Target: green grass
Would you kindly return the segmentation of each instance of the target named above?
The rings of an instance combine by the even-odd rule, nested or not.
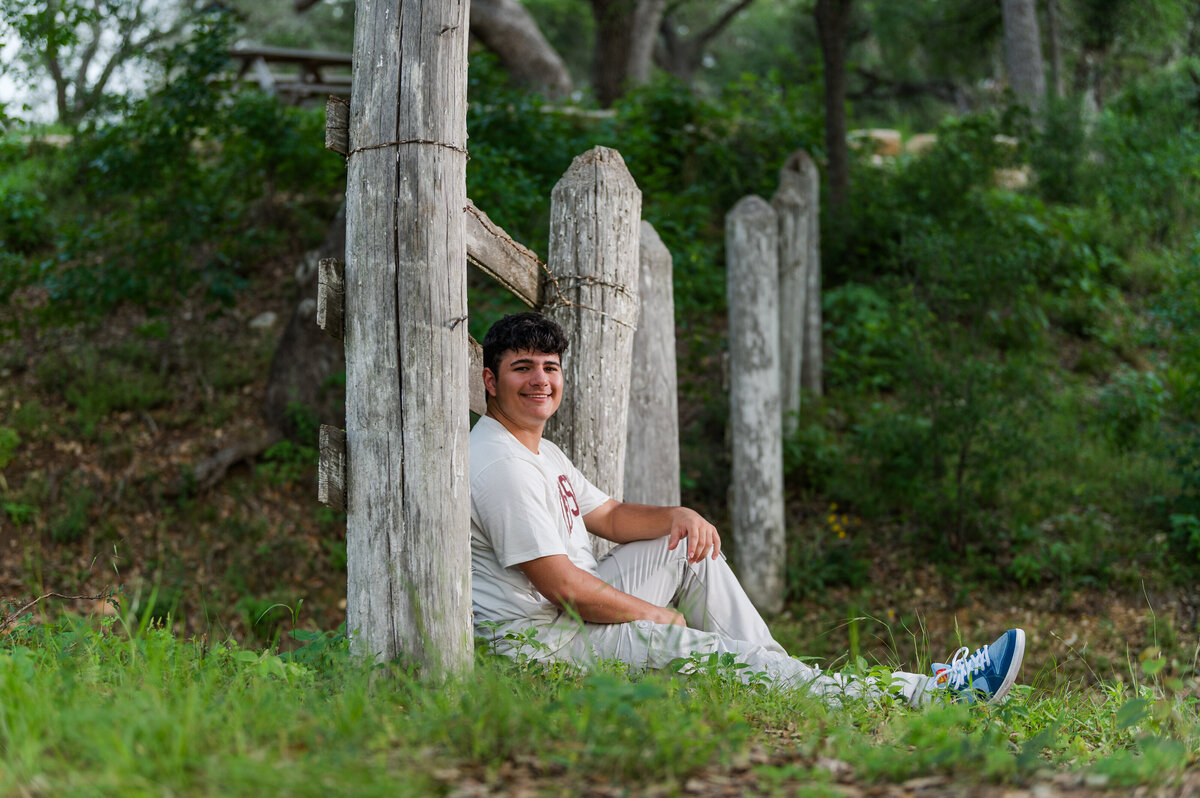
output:
[[[66,617],[46,626],[25,621],[0,642],[0,795],[315,795],[441,795],[471,779],[501,790],[522,784],[542,793],[563,794],[610,782],[635,792],[654,786],[678,794],[689,779],[734,775],[758,791],[794,792],[798,783],[815,790],[831,781],[829,762],[847,763],[856,781],[867,784],[936,775],[967,783],[1024,784],[1043,777],[1045,769],[1074,771],[1111,785],[1168,785],[1196,763],[1200,743],[1195,683],[1156,683],[1154,660],[1133,669],[1129,682],[1088,690],[1021,688],[1001,707],[944,705],[917,712],[888,702],[827,708],[801,695],[744,687],[722,666],[688,677],[637,677],[615,667],[589,675],[481,656],[471,677],[434,683],[396,666],[368,669],[350,659],[340,634],[295,632],[309,646],[284,655],[205,640],[184,640],[154,625]]]

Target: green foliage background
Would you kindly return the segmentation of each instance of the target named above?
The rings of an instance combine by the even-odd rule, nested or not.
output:
[[[793,596],[862,580],[871,548],[843,533],[854,525],[919,557],[964,569],[970,580],[1075,586],[1135,583],[1148,572],[1183,581],[1200,574],[1200,335],[1200,131],[1197,87],[1184,62],[1131,79],[1093,120],[1075,103],[1053,103],[1039,116],[1008,106],[945,119],[933,150],[877,166],[859,153],[847,206],[822,216],[827,389],[825,397],[809,397],[787,451]],[[322,115],[221,83],[234,21],[213,11],[164,59],[165,83],[112,117],[96,117],[75,132],[75,146],[63,151],[12,134],[0,140],[0,298],[19,308],[35,288],[48,300],[4,319],[7,331],[99,317],[130,305],[156,314],[186,295],[228,304],[254,280],[258,265],[298,255],[319,241],[343,190],[341,164],[320,149]],[[783,70],[737,76],[704,93],[662,76],[624,96],[609,114],[569,112],[511,83],[492,59],[479,53],[470,60],[468,194],[504,228],[545,256],[550,191],[574,156],[597,144],[618,148],[643,192],[644,211],[674,256],[681,378],[685,496],[720,521],[729,473],[725,446],[727,399],[720,385],[724,300],[723,213],[745,194],[772,195],[782,161],[798,147],[822,157],[823,125],[819,83],[788,80]],[[146,363],[100,363],[81,358],[70,370],[91,384],[128,383],[126,394],[62,385],[84,435],[110,413],[151,408],[163,400],[161,382],[138,373]],[[471,331],[477,338],[514,300],[473,281]],[[1034,182],[1021,192],[997,187],[996,173],[1030,164]],[[270,473],[294,476],[307,450],[272,454]],[[840,537],[825,520],[828,505],[838,505]]]
[[[499,662],[482,655],[471,681],[423,682],[402,665],[357,667],[343,631],[305,630],[301,593],[278,572],[293,562],[345,573],[344,515],[320,509],[302,537],[272,521],[267,502],[310,507],[316,415],[298,402],[287,409],[298,438],[278,442],[214,496],[137,469],[128,419],[166,433],[231,426],[270,358],[272,335],[247,334],[229,306],[262,290],[286,291],[277,278],[322,238],[344,191],[343,165],[321,148],[323,116],[225,82],[236,20],[215,10],[202,16],[190,38],[162,51],[162,80],[145,97],[108,100],[78,126],[67,149],[0,114],[0,302],[1,371],[37,385],[40,399],[0,402],[0,531],[61,554],[54,580],[85,582],[101,551],[119,581],[131,573],[115,517],[126,511],[144,531],[135,585],[103,620],[0,618],[0,793],[256,792],[326,793],[350,785],[367,794],[441,793],[471,777],[494,787],[514,772],[560,791],[593,788],[598,774],[647,791],[681,792],[697,774],[734,772],[766,791],[835,791],[829,762],[865,784],[921,777],[1030,784],[1049,764],[1112,786],[1168,785],[1196,762],[1195,631],[1152,618],[1127,640],[1127,662],[1047,662],[1001,707],[949,705],[914,714],[890,700],[828,708],[799,693],[743,684],[732,661],[693,656],[688,678],[640,677],[614,665],[586,677],[524,658]],[[789,596],[814,614],[772,623],[781,640],[857,674],[883,677],[895,662],[867,665],[859,635],[894,635],[882,647],[923,671],[931,642],[904,617],[875,622],[853,607],[871,605],[879,560],[946,589],[946,606],[1018,590],[1065,604],[1075,591],[1191,590],[1200,574],[1200,102],[1196,61],[1150,57],[1180,24],[1183,3],[1071,0],[1072,23],[1103,62],[1104,106],[1093,116],[1072,96],[1034,115],[999,96],[947,119],[945,104],[862,97],[850,109],[855,121],[937,131],[936,147],[879,164],[856,152],[848,204],[822,214],[825,395],[807,396],[786,447]],[[723,214],[744,194],[772,195],[783,160],[798,147],[823,160],[822,85],[806,0],[779,0],[732,28],[728,49],[691,87],[662,76],[624,96],[609,113],[556,107],[511,82],[489,56],[471,54],[468,194],[502,226],[546,257],[549,193],[573,157],[598,144],[619,149],[643,192],[644,211],[674,255],[685,502],[729,528]],[[990,1],[857,2],[855,26],[881,41],[855,65],[915,81],[976,72],[1001,19]],[[576,71],[586,71],[591,19],[580,4],[528,0]],[[51,474],[29,462],[58,443],[95,448],[99,468],[134,475],[111,492],[82,469]],[[476,338],[516,301],[472,279],[470,328]],[[176,324],[171,310],[187,302],[215,329],[239,328],[238,343]],[[997,185],[997,172],[1030,167],[1031,184],[1017,191]],[[180,402],[180,374],[190,362],[205,390]],[[30,585],[46,582],[32,545],[20,566]],[[130,334],[118,341],[96,334],[124,314]],[[344,18],[352,3],[325,0],[322,21]],[[285,30],[285,43],[311,46],[311,31]],[[773,745],[770,763],[747,769],[767,739]],[[1080,702],[1073,678],[1101,683]],[[225,623],[260,650],[234,644]],[[190,641],[170,630],[205,630]]]

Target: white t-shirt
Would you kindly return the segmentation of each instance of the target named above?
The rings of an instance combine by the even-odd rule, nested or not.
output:
[[[477,635],[495,643],[498,653],[517,653],[521,646],[502,639],[510,631],[521,633],[532,627],[548,650],[524,650],[520,652],[535,658],[549,656],[571,641],[578,632],[578,622],[542,595],[517,565],[544,556],[566,554],[576,566],[594,575],[599,575],[583,518],[609,498],[585,478],[555,444],[542,439],[538,455],[530,451],[496,420],[486,416],[480,418],[470,434],[471,543],[472,555],[472,600]],[[497,630],[479,626],[482,621],[502,624]]]

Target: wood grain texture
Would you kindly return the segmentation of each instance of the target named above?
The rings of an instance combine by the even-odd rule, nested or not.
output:
[[[465,223],[467,254],[469,262],[493,278],[531,308],[536,308],[541,305],[540,292],[542,269],[535,253],[516,241],[497,225],[469,199],[464,213]]]
[[[563,404],[546,427],[546,437],[559,445],[589,481],[614,498],[622,498],[632,343],[638,317],[638,256],[642,196],[618,151],[598,146],[576,158],[552,191],[549,269],[554,278],[543,285],[544,311],[563,326],[571,343],[562,363],[565,383]],[[594,539],[595,548],[600,555],[609,548],[606,542]]]
[[[403,655],[432,674],[467,669],[472,664],[469,531],[467,365],[465,208],[466,126],[466,71],[468,0],[358,0],[356,14],[347,185],[346,323],[348,484],[352,486],[347,509],[348,628],[356,655],[388,661]]]
[[[779,308],[780,330],[781,406],[785,432],[794,431],[801,406],[802,373],[807,310],[808,269],[819,268],[819,250],[816,238],[819,232],[819,173],[815,163],[805,151],[798,150],[787,159],[780,172],[780,185],[771,203],[778,216],[779,236]]]
[[[486,400],[487,396],[482,377],[483,361],[483,352],[481,344],[468,336],[469,349],[468,353],[469,369],[469,407],[471,411],[480,416],[486,414],[487,409]]]
[[[347,462],[346,451],[346,435],[344,430],[328,425],[321,425],[319,434],[318,500],[325,505],[342,510],[346,509],[346,466]]]
[[[325,148],[345,156],[349,150],[349,119],[350,105],[342,97],[330,96],[326,102]]]
[[[639,319],[632,345],[631,378],[624,476],[624,500],[645,504],[674,506],[680,503],[679,427],[672,266],[671,254],[649,221],[640,222],[639,270]]]
[[[765,612],[779,612],[783,602],[785,550],[780,399],[778,307],[777,294],[778,223],[775,211],[761,197],[749,196],[740,200],[726,216],[727,285],[729,304],[730,387],[732,442],[732,476],[731,517],[737,549],[736,567],[742,583],[755,606]]]
[[[823,395],[823,322],[822,299],[822,268],[820,252],[819,191],[817,189],[814,210],[810,215],[806,245],[804,333],[801,369],[801,383],[803,390],[817,396]],[[811,179],[820,180],[818,175]],[[816,173],[815,165],[812,171]]]
[[[318,262],[318,292],[316,318],[317,326],[328,335],[338,340],[344,340],[345,288],[345,263],[339,258],[324,258]]]

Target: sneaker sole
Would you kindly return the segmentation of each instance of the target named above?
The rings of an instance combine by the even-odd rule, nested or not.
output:
[[[1000,702],[1005,698],[1013,685],[1019,672],[1022,663],[1025,646],[1025,632],[1019,628],[1014,630],[1016,634],[1013,656],[1008,671],[999,687],[988,700],[989,704]]]

